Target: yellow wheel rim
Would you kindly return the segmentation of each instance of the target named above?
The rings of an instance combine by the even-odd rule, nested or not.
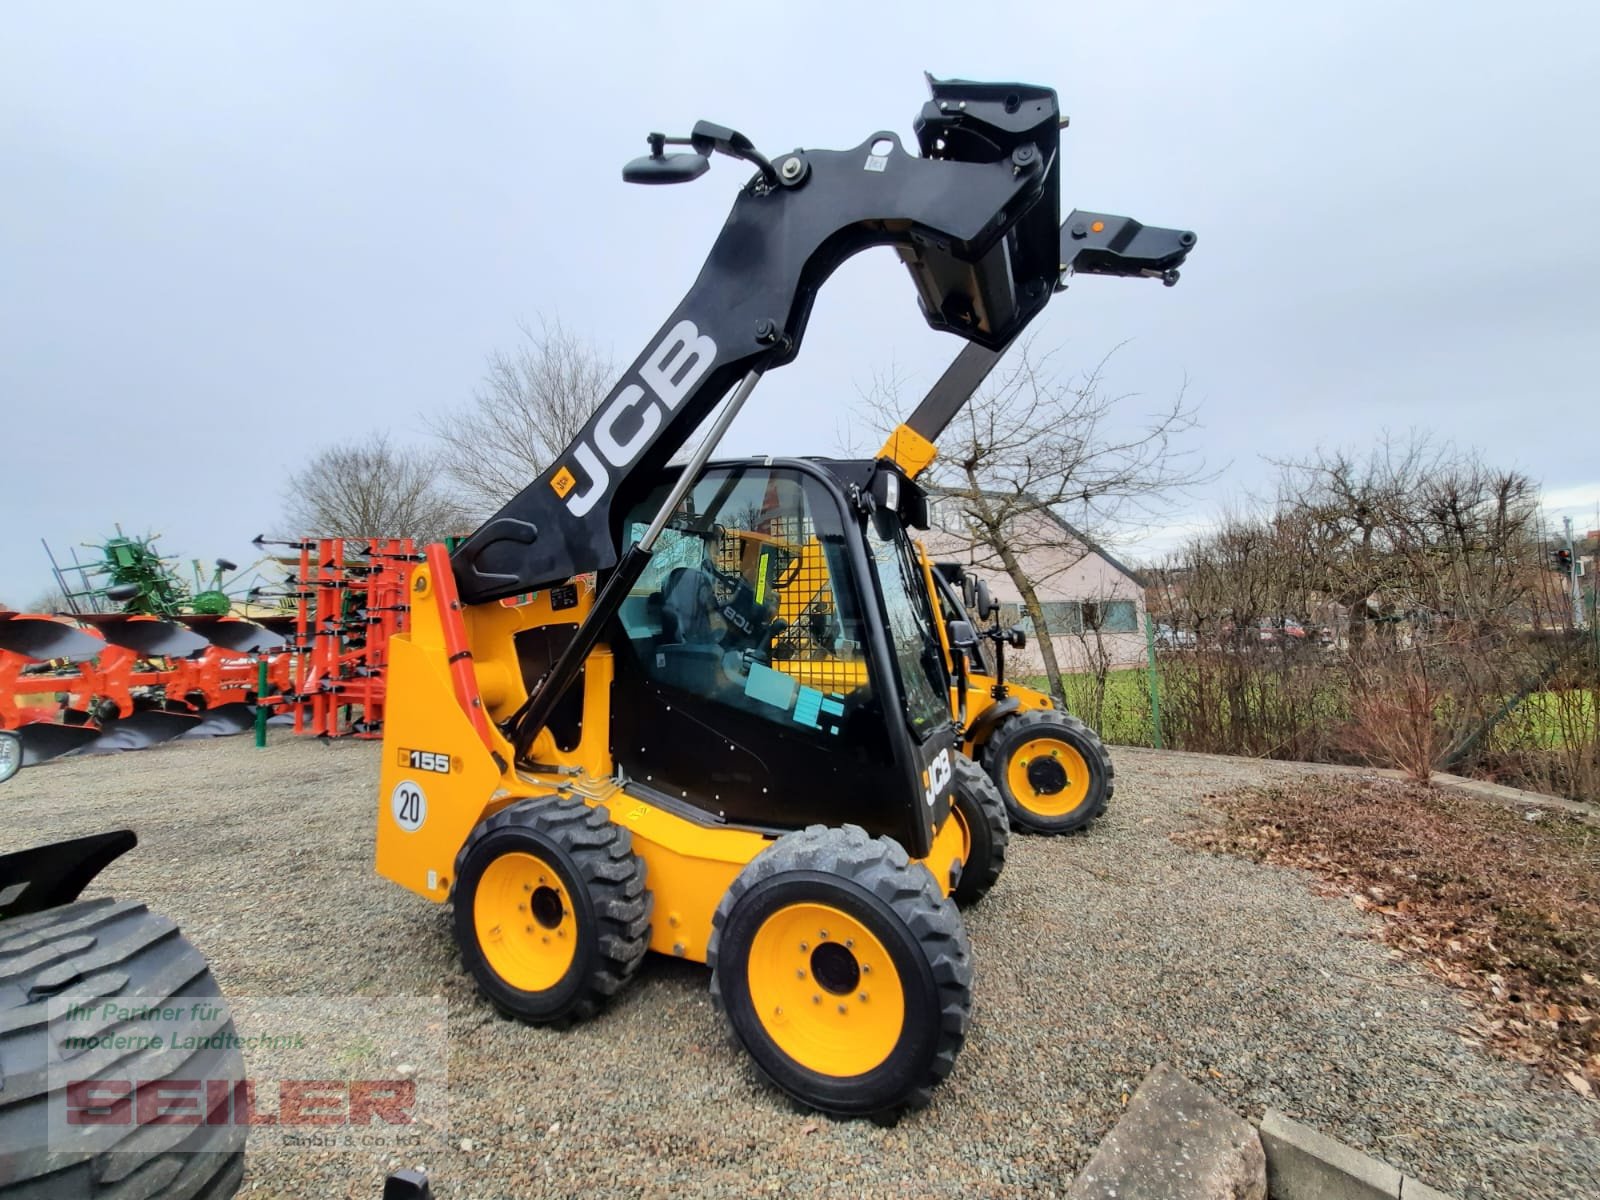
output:
[[[1007,782],[1014,800],[1028,811],[1044,816],[1057,817],[1070,815],[1085,803],[1089,795],[1091,780],[1087,761],[1078,749],[1066,741],[1053,737],[1040,737],[1025,742],[1014,750],[1007,765]]]
[[[546,861],[529,852],[513,851],[497,856],[482,873],[473,900],[475,931],[480,948],[491,969],[510,986],[529,993],[552,989],[567,975],[576,954],[578,927],[572,900],[560,876]]]
[[[905,1018],[905,995],[891,956],[877,936],[859,920],[829,905],[799,902],[779,909],[764,921],[753,938],[746,969],[753,1010],[767,1033],[784,1053],[805,1068],[831,1077],[852,1077],[871,1071],[886,1061],[899,1041]]]

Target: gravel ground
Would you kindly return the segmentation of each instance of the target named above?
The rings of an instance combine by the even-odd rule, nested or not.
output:
[[[1378,1156],[1458,1197],[1600,1197],[1600,1105],[1553,1089],[1460,1040],[1461,1004],[1446,988],[1392,960],[1351,904],[1314,896],[1303,874],[1177,848],[1167,834],[1208,817],[1200,796],[1295,773],[1288,765],[1118,749],[1119,789],[1110,811],[1086,838],[1015,838],[1006,875],[968,921],[977,967],[975,1021],[963,1056],[929,1108],[891,1129],[800,1114],[758,1080],[710,1007],[705,969],[656,958],[598,1020],[563,1033],[505,1023],[476,1001],[452,954],[447,912],[373,876],[371,843],[378,747],[370,743],[324,744],[279,732],[265,751],[240,738],[30,768],[4,787],[4,850],[128,823],[143,844],[107,871],[92,893],[139,897],[176,918],[210,958],[225,991],[237,995],[441,995],[448,1003],[450,1149],[424,1158],[441,1199],[559,1195],[1059,1195],[1148,1069],[1165,1059],[1253,1118],[1268,1105]],[[256,1195],[377,1198],[388,1159],[368,1153],[281,1152],[253,1159],[245,1190]]]

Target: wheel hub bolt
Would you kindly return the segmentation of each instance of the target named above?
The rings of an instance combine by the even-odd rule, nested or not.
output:
[[[838,1004],[838,1012],[842,1015],[847,1014],[847,1007],[843,1004]]]
[[[814,994],[813,999],[813,1004],[820,1004],[820,994]]]

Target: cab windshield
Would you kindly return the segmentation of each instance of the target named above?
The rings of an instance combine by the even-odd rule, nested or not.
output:
[[[867,522],[867,540],[885,607],[886,627],[899,678],[907,718],[918,739],[924,739],[935,729],[950,723],[948,684],[940,643],[933,626],[920,563],[897,517],[879,510]]]

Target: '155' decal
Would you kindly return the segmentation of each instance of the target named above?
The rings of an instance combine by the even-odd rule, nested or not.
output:
[[[401,765],[415,770],[447,774],[451,771],[451,756],[446,753],[411,750],[401,750]]]

